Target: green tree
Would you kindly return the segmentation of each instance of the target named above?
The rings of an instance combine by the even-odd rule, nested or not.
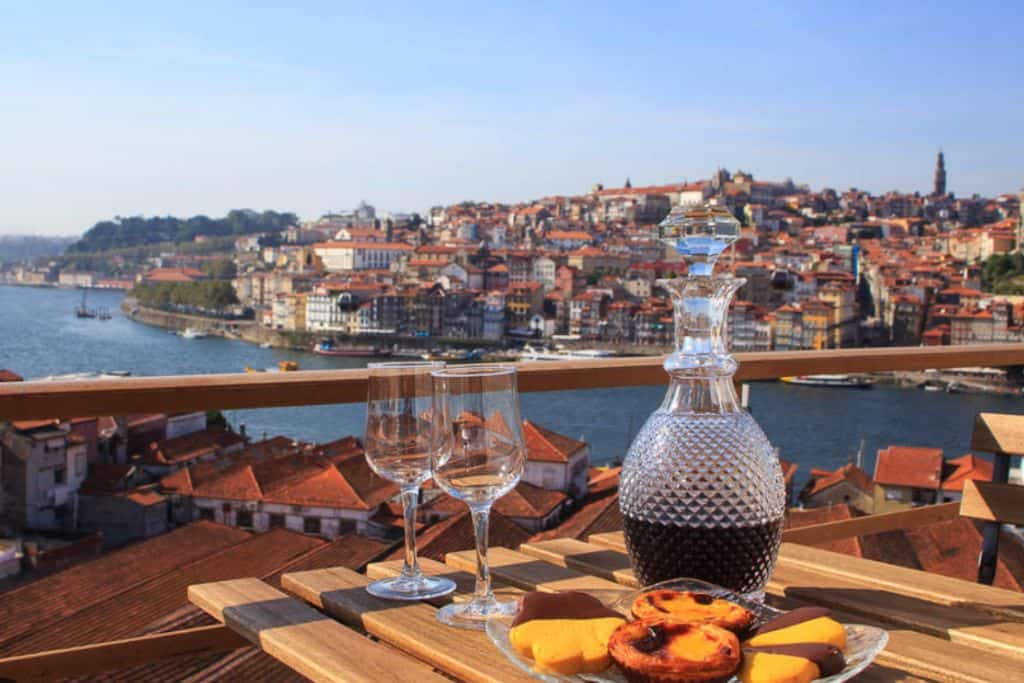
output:
[[[237,269],[233,260],[229,259],[219,259],[219,260],[207,262],[203,268],[204,272],[210,277],[216,280],[229,280],[234,278],[237,274]]]

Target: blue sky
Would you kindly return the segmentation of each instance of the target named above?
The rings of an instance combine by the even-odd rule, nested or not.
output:
[[[0,3],[0,233],[68,234],[116,214],[221,215],[232,207],[273,208],[311,216],[366,200],[385,210],[411,211],[465,199],[518,201],[549,194],[584,193],[592,184],[653,183],[707,177],[718,164],[768,179],[790,177],[815,187],[928,190],[938,147],[946,151],[950,189],[959,194],[1016,192],[1024,182],[1022,3],[869,2],[762,2],[363,3],[160,3]]]

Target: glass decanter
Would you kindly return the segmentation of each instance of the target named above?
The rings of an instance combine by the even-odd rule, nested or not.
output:
[[[718,256],[739,237],[739,223],[724,207],[706,206],[671,213],[660,226],[662,240],[675,248],[688,263],[688,276],[661,282],[673,297],[676,349],[663,363],[671,378],[665,398],[634,439],[623,465],[619,497],[626,542],[633,569],[643,586],[678,577],[699,578],[760,600],[776,562],[785,511],[785,488],[778,458],[763,431],[749,413],[740,407],[732,380],[738,364],[728,352],[725,331],[729,301],[745,279],[713,273]]]

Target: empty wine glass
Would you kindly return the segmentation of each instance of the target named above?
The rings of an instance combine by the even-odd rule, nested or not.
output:
[[[452,592],[456,585],[449,579],[422,575],[417,560],[415,538],[416,512],[421,484],[430,477],[430,454],[435,436],[432,409],[432,371],[444,367],[443,363],[419,362],[369,363],[365,456],[370,466],[376,473],[400,486],[404,518],[405,549],[403,570],[399,576],[374,582],[367,586],[367,591],[378,597],[403,600],[417,600],[438,597]]]
[[[437,612],[438,619],[444,624],[465,628],[483,629],[487,618],[512,614],[517,610],[514,601],[499,602],[492,592],[487,557],[489,512],[494,501],[509,492],[520,481],[525,461],[525,449],[521,426],[515,368],[508,366],[464,366],[433,371],[435,442],[431,457],[434,481],[446,493],[467,503],[474,525],[477,559],[476,589],[472,601],[450,604]]]

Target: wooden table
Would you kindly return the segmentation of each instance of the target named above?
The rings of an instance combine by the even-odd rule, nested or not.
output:
[[[398,574],[400,562],[371,564],[364,575],[342,568],[284,574],[281,585],[294,598],[254,578],[190,586],[190,600],[296,671],[315,681],[442,681],[447,677],[474,683],[500,683],[533,680],[505,659],[482,632],[457,630],[440,625],[433,615],[443,599],[429,603],[399,603],[372,598],[363,588],[370,580]],[[889,629],[890,643],[874,664],[857,679],[863,681],[966,681],[985,683],[1020,680],[1024,671],[1024,594],[1008,591],[798,545],[784,544],[776,571],[766,590],[771,603],[786,609],[806,603],[829,606],[842,621],[876,624]],[[560,539],[523,545],[518,551],[492,547],[489,558],[497,592],[510,597],[531,589],[550,591],[582,589],[613,597],[637,586],[626,556],[621,533],[593,535],[588,542]],[[459,593],[471,593],[475,560],[471,551],[448,554],[445,564],[421,559],[425,572],[450,576],[459,586]]]

